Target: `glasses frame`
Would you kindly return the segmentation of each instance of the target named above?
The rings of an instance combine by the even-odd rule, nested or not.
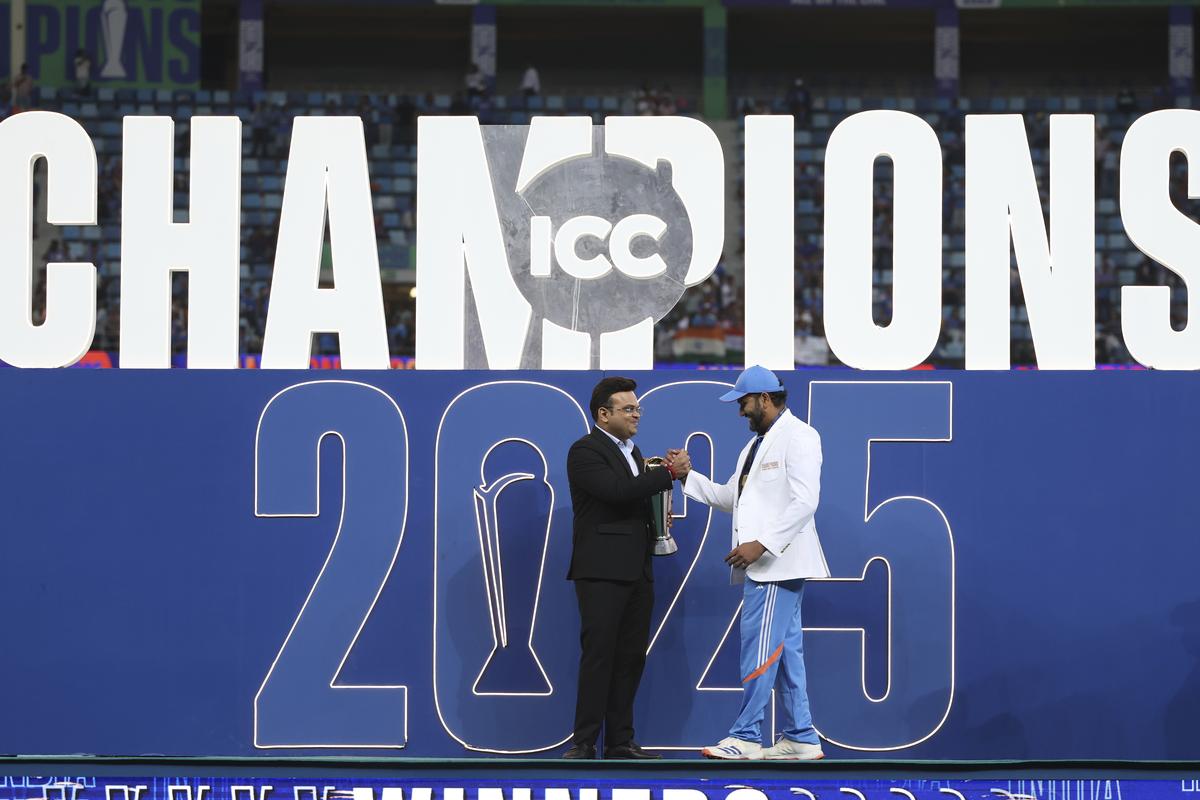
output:
[[[644,412],[642,405],[635,405],[623,406],[619,408],[609,405],[604,405],[600,407],[610,411],[610,413],[614,413],[619,410],[627,415],[631,416],[635,414],[640,417]]]

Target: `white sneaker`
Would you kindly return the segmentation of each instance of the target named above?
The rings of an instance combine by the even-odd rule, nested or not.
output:
[[[764,750],[759,743],[742,740],[732,737],[726,737],[714,746],[703,748],[702,755],[711,759],[746,760],[757,760],[762,759]]]
[[[819,744],[797,742],[781,737],[773,746],[761,749],[761,758],[769,760],[818,760],[824,758],[823,750]]]

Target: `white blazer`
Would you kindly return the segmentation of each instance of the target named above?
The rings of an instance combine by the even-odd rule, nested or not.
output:
[[[733,475],[723,484],[718,484],[698,472],[690,472],[683,487],[686,496],[720,510],[732,513],[732,546],[757,540],[767,551],[745,570],[745,575],[758,582],[830,577],[830,573],[817,534],[814,517],[818,504],[822,456],[819,433],[785,409],[766,434],[755,456],[742,495],[738,498],[737,489],[742,467],[754,440],[750,440],[740,453]],[[741,583],[742,570],[733,570],[733,582]]]

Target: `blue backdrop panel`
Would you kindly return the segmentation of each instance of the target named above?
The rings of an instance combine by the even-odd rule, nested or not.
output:
[[[397,754],[427,757],[555,752],[571,731],[578,650],[577,610],[566,572],[572,528],[565,451],[590,425],[587,403],[598,373],[344,373],[332,380],[301,372],[5,371],[0,371],[1,582],[0,753],[207,755]],[[791,409],[821,432],[824,458],[817,525],[834,577],[806,591],[807,656],[815,721],[832,756],[970,759],[1193,758],[1200,749],[1200,594],[1195,482],[1200,384],[1193,375],[1165,373],[995,373],[875,374],[798,372],[786,375]],[[647,746],[690,750],[721,739],[739,704],[736,621],[740,594],[728,581],[729,518],[675,492],[677,555],[657,561],[652,641],[637,710],[638,739]],[[636,373],[646,413],[638,440],[647,456],[686,442],[698,468],[726,479],[750,433],[733,405],[716,402],[728,376],[710,372]]]

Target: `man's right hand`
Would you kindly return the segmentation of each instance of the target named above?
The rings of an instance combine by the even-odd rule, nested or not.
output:
[[[678,479],[684,481],[691,468],[691,463],[690,456],[686,450],[678,449],[669,449],[667,452],[667,462]]]

